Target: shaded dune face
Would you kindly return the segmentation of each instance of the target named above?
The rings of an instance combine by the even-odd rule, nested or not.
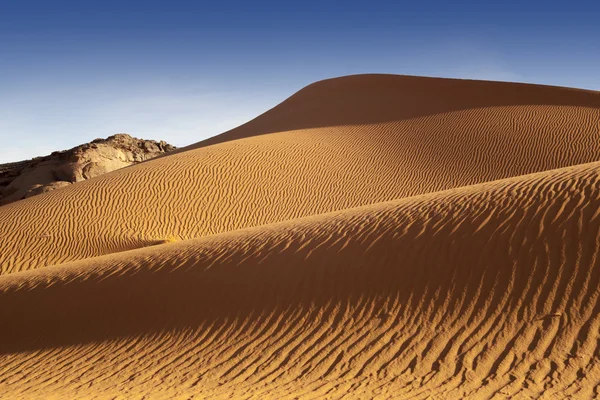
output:
[[[317,83],[304,89],[277,107],[238,129],[212,139],[212,143],[202,142],[192,149],[101,176],[54,193],[0,208],[0,230],[6,239],[0,243],[0,251],[3,255],[2,273],[15,272],[147,246],[171,236],[188,239],[489,181],[588,162],[596,161],[600,152],[598,126],[600,118],[600,95],[596,92],[528,85],[392,76],[373,75],[342,78]]]
[[[599,145],[600,97],[596,92],[513,84],[375,75],[348,77],[315,83],[246,125],[183,151],[0,208],[2,271],[0,278],[0,392],[19,398],[287,398],[595,398],[600,390],[599,248],[600,244],[600,151]],[[185,240],[165,244],[170,234]]]

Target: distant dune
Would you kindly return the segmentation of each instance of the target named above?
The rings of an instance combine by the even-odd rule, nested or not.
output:
[[[3,326],[0,336],[0,392],[15,398],[269,398],[568,398],[593,398],[600,395],[600,260],[600,92],[531,85],[384,75],[359,75],[314,83],[254,120],[231,131],[168,155],[15,203],[0,207],[0,320]]]

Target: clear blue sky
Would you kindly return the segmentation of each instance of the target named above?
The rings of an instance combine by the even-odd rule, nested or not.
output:
[[[497,2],[399,1],[228,1],[0,0],[0,162],[14,161],[48,153],[119,132],[126,132],[139,137],[163,139],[182,147],[241,124],[273,106],[307,84],[324,78],[357,73],[386,73],[530,82],[600,90],[600,6],[590,2],[510,1]]]

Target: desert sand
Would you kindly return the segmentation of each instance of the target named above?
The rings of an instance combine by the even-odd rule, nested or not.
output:
[[[164,156],[0,207],[0,394],[6,398],[159,398],[255,398],[259,399],[364,398],[454,399],[459,398],[594,398],[600,394],[600,93],[575,89],[507,83],[382,75],[360,75],[321,81],[306,87],[270,111],[231,131]]]

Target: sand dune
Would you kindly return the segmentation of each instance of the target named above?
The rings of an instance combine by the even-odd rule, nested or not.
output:
[[[4,276],[0,280],[3,329],[2,353],[3,379],[0,388],[28,398],[74,398],[95,393],[100,398],[140,396],[152,391],[152,398],[220,397],[337,398],[347,393],[354,398],[386,397],[435,398],[558,396],[593,397],[600,384],[598,299],[600,279],[597,258],[600,242],[600,163],[595,163],[312,217]],[[23,372],[36,368],[33,376]]]
[[[0,293],[0,392],[15,398],[275,398],[279,399],[342,398],[593,398],[600,395],[600,271],[598,263],[600,237],[600,93],[530,85],[375,75],[342,78],[315,83],[246,125],[173,154],[78,183],[70,187],[0,207],[1,258]]]
[[[308,86],[257,118],[235,129],[191,146],[187,149],[264,134],[322,127],[366,125],[400,121],[481,108],[489,108],[539,106],[598,108],[600,96],[599,92],[570,88],[514,83],[375,74],[349,76],[321,81]],[[522,116],[514,119],[517,126],[528,117]]]
[[[63,190],[0,208],[2,274],[147,246],[169,237],[188,239],[400,198],[599,160],[600,93],[539,86],[407,77],[375,75],[343,78],[318,83],[303,90],[279,106],[249,124],[214,140],[222,142],[197,148],[104,175]],[[304,127],[300,130],[266,133],[285,127]],[[345,109],[353,118],[343,122],[342,114]],[[373,114],[370,119],[357,116]]]

